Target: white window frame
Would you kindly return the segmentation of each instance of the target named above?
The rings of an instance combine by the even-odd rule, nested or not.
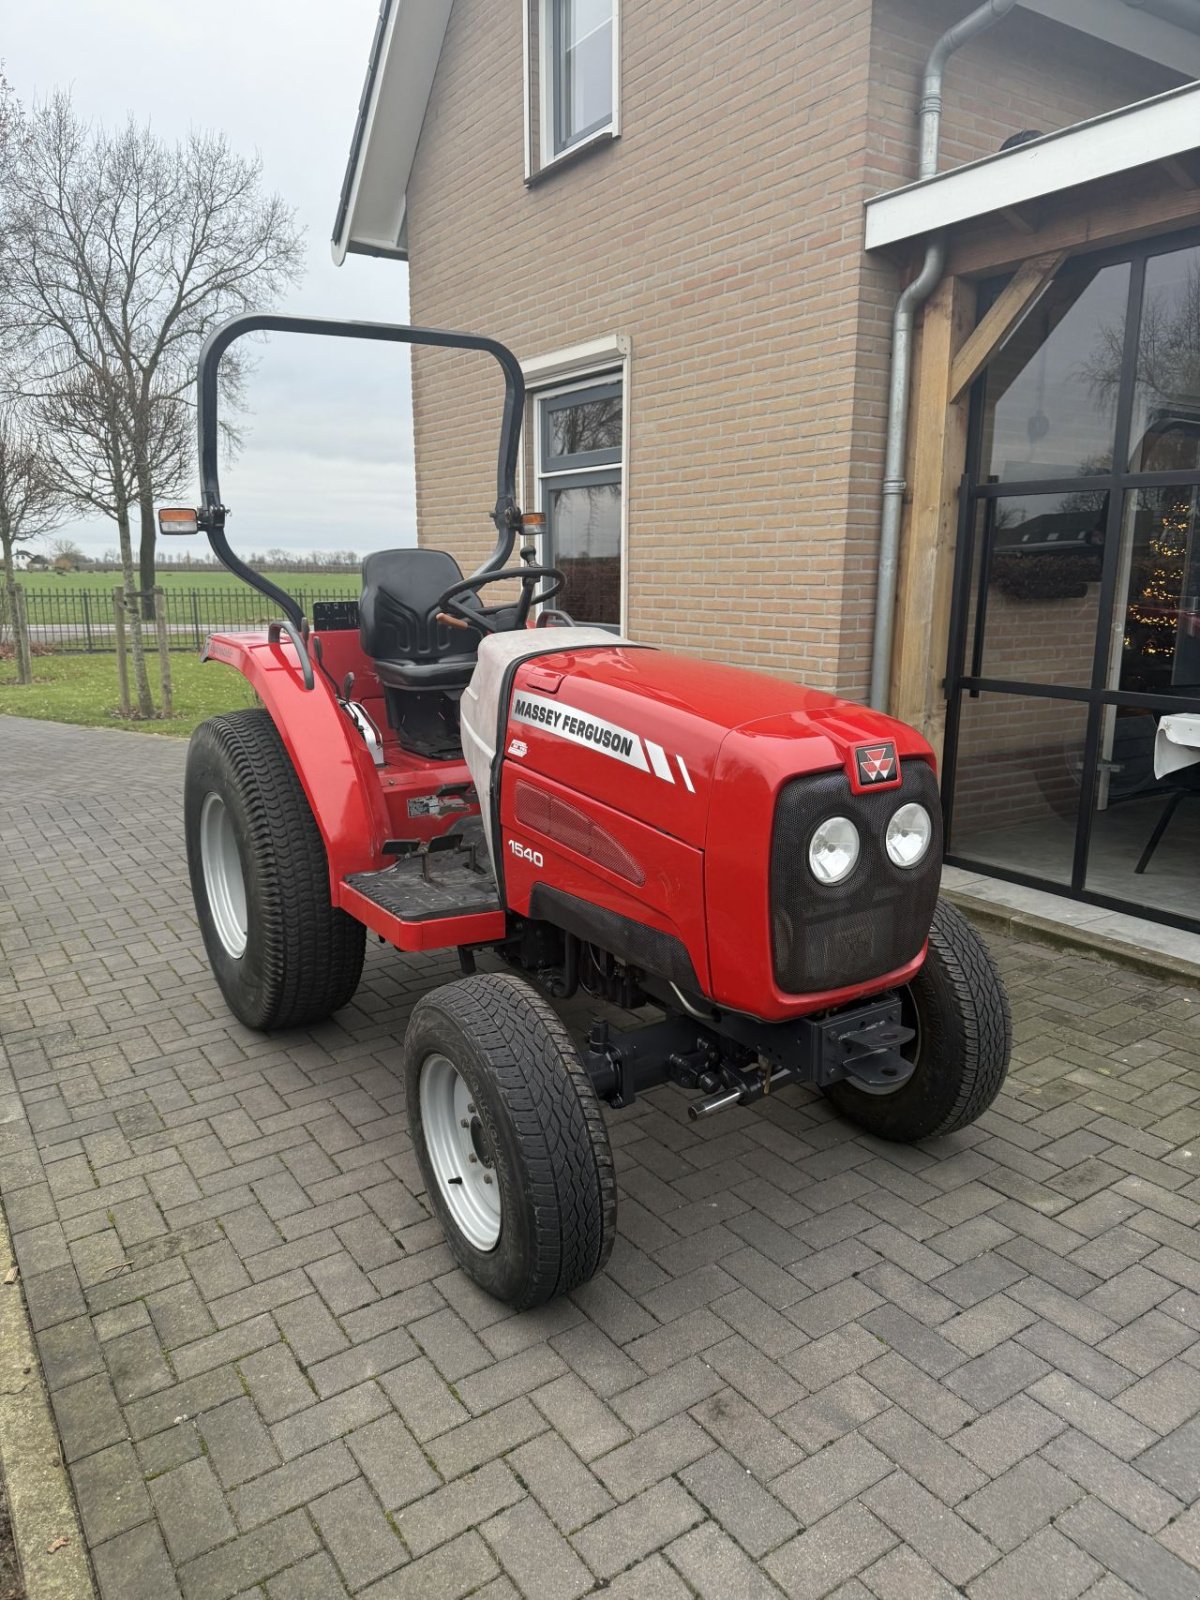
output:
[[[532,415],[525,435],[533,441],[531,486],[535,510],[545,515],[544,488],[551,481],[542,472],[542,402],[585,387],[619,380],[622,386],[621,483],[619,552],[620,566],[620,634],[627,637],[629,608],[628,515],[630,474],[631,342],[627,336],[616,334],[534,358],[522,363]],[[536,541],[538,563],[543,563],[546,557],[545,532],[539,531]],[[524,463],[522,459],[520,481],[525,482]],[[611,471],[611,465],[596,470]]]
[[[527,182],[595,145],[620,137],[621,73],[620,66],[621,0],[612,0],[611,114],[609,121],[559,150],[555,149],[556,120],[555,103],[555,63],[553,47],[554,20],[552,10],[555,0],[522,0],[525,176]],[[535,108],[531,75],[532,43],[530,21],[533,7],[537,8],[538,89]],[[535,109],[537,126],[536,139],[533,128]]]

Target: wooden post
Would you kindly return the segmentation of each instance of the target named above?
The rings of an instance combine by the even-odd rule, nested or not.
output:
[[[116,647],[120,697],[120,713],[123,718],[130,719],[132,714],[126,629],[125,600],[123,586],[117,585],[113,592],[114,632]]]
[[[24,587],[19,584],[14,584],[12,593],[14,638],[18,680],[22,684],[32,684],[32,657]]]
[[[156,585],[152,592],[158,646],[161,688],[161,718],[170,719],[173,715],[171,672],[166,604],[164,589]]]
[[[960,278],[944,278],[927,303],[922,324],[911,424],[910,500],[902,552],[892,676],[892,714],[918,728],[940,755],[945,723],[944,675],[958,515],[956,488],[965,463],[967,398],[951,399],[951,375],[954,359],[972,330],[975,296],[973,286]]]

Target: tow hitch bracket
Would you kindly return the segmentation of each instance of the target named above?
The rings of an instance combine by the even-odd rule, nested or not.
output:
[[[618,1032],[602,1021],[595,1022],[582,1058],[599,1096],[615,1106],[628,1105],[638,1093],[667,1081],[705,1092],[688,1107],[691,1118],[707,1116],[733,1105],[747,1105],[789,1083],[810,1084],[821,1089],[848,1080],[865,1093],[879,1095],[892,1093],[909,1080],[916,1066],[900,1050],[916,1035],[902,1020],[899,996],[890,994],[829,1016],[772,1024],[712,1008],[705,1021],[677,1014],[642,1028]]]

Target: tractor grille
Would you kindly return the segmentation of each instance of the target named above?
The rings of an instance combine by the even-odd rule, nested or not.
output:
[[[927,762],[914,759],[904,762],[900,787],[855,795],[844,771],[794,779],[779,794],[773,830],[770,880],[774,977],[779,989],[792,994],[813,993],[868,981],[904,965],[918,954],[928,933],[939,886],[942,851],[941,809],[935,775]],[[859,830],[862,851],[847,881],[833,886],[819,884],[808,867],[808,844],[818,823],[834,815],[848,816]],[[934,834],[928,853],[916,868],[900,869],[888,858],[883,840],[887,824],[898,807],[913,800],[924,805],[933,819]]]

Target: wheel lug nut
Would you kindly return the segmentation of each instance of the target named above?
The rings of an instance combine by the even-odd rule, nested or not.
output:
[[[485,1184],[489,1185],[493,1182],[491,1175],[484,1173],[483,1180]]]
[[[477,1156],[473,1153],[468,1154],[468,1161],[473,1164],[477,1163]]]
[[[476,1110],[476,1106],[472,1103],[468,1103],[468,1114],[474,1115]]]
[[[464,1129],[469,1129],[470,1125],[469,1119],[463,1117],[460,1121],[460,1126]]]

